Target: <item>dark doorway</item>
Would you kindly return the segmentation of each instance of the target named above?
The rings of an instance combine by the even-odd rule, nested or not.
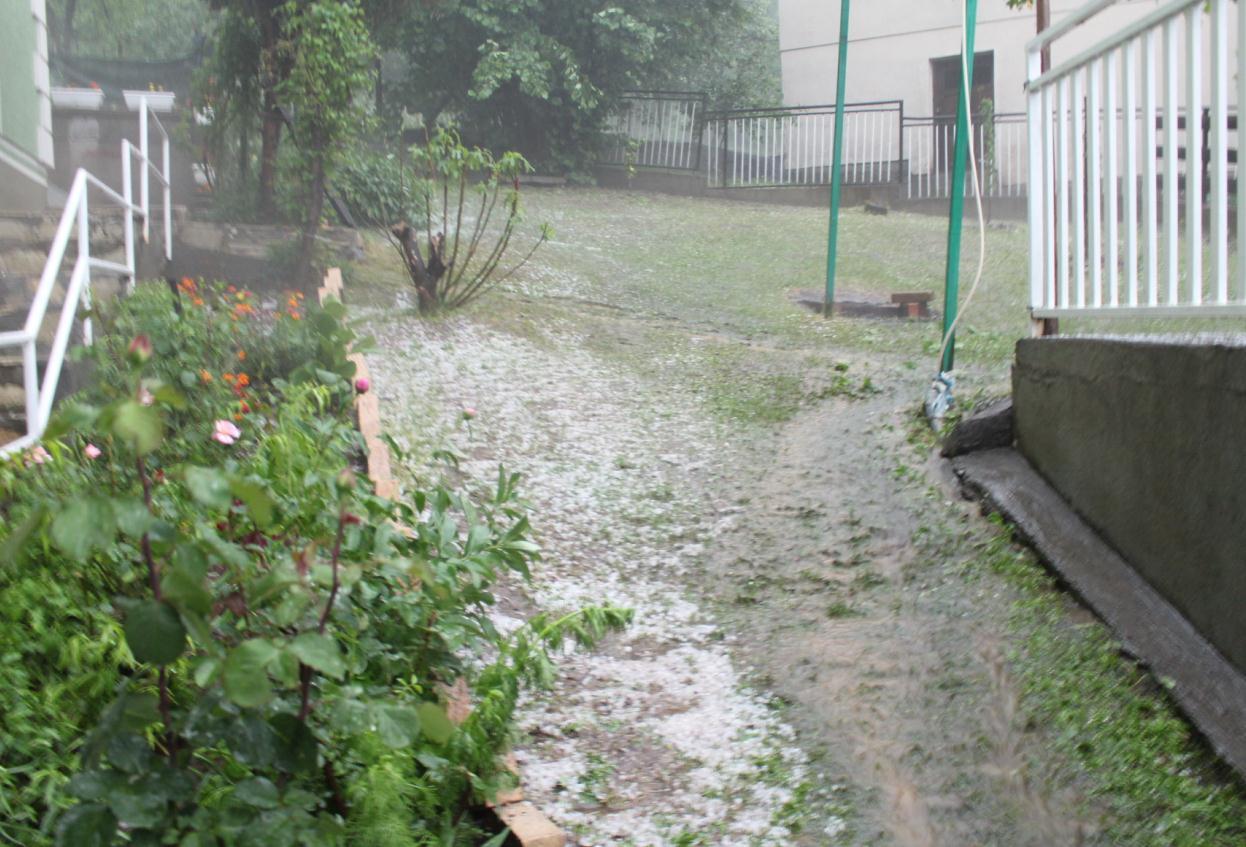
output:
[[[933,112],[936,137],[951,138],[953,133],[949,128],[954,126],[961,88],[961,56],[955,55],[931,60],[933,88]],[[994,51],[975,53],[973,80],[971,95],[972,112],[976,120],[984,111],[985,101],[994,101]],[[937,158],[937,166],[941,171],[951,168],[953,150],[950,144],[941,144]]]

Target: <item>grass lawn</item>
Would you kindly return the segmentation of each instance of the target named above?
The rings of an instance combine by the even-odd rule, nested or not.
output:
[[[1158,684],[1119,652],[1109,632],[1060,590],[1028,551],[939,486],[930,455],[934,440],[917,413],[938,363],[940,322],[819,317],[793,300],[824,285],[826,212],[817,209],[587,189],[556,189],[526,194],[527,226],[549,221],[556,233],[530,266],[460,314],[421,320],[387,246],[378,240],[351,273],[374,331],[407,345],[387,366],[412,369],[401,436],[418,457],[459,424],[453,403],[481,401],[515,416],[498,427],[472,448],[493,459],[555,463],[563,450],[604,468],[603,491],[535,491],[557,516],[560,498],[581,496],[603,515],[594,531],[624,550],[639,527],[656,538],[644,554],[678,556],[691,536],[704,551],[687,564],[683,589],[711,604],[722,629],[738,636],[733,653],[757,669],[756,686],[771,693],[836,794],[817,781],[792,787],[806,810],[784,820],[798,844],[1059,844],[1231,846],[1246,840],[1246,794],[1213,763]],[[1028,331],[1025,227],[1002,223],[988,229],[985,278],[958,331],[957,394],[962,406],[1008,391],[1012,348]],[[839,290],[844,297],[886,300],[893,291],[931,291],[941,312],[947,221],[899,212],[876,218],[853,208],[841,217]],[[643,421],[626,454],[595,455],[591,416],[599,410],[617,423]],[[1070,332],[1201,329],[1199,324],[1066,321]],[[616,501],[655,503],[664,523],[613,523]],[[812,826],[811,808],[830,808],[845,827],[833,843]],[[977,259],[977,229],[966,226],[962,292],[968,292]],[[570,530],[548,514],[571,559],[586,555]],[[610,771],[591,767],[596,782],[628,784],[626,765]],[[559,412],[528,432],[520,419],[548,407]],[[662,549],[670,523],[684,533],[671,551]],[[682,842],[720,844],[711,832]],[[574,429],[575,442],[559,442],[561,426]]]

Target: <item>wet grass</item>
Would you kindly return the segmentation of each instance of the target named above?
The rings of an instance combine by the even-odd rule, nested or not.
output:
[[[938,322],[824,319],[793,303],[793,292],[823,287],[826,215],[823,210],[566,188],[528,194],[528,219],[553,223],[557,234],[532,265],[504,288],[467,310],[475,322],[540,343],[549,326],[571,327],[609,365],[632,368],[669,382],[674,393],[694,396],[727,427],[774,428],[821,402],[851,402],[889,391],[916,409],[920,396],[901,396],[934,370],[940,343]],[[1227,847],[1246,843],[1246,791],[1217,765],[1156,680],[1122,654],[1104,626],[1081,615],[1031,554],[1014,545],[1007,529],[996,525],[969,533],[981,546],[961,562],[965,538],[946,538],[936,554],[954,578],[966,584],[986,581],[1015,598],[1007,622],[1007,665],[1017,681],[1026,730],[1043,739],[1045,769],[1058,762],[1057,773],[1035,773],[1034,781],[1075,786],[1085,795],[1078,813],[1099,827],[1088,843],[1150,847]],[[985,278],[958,331],[958,392],[963,404],[1007,390],[1013,346],[1028,333],[1025,232],[1020,226],[988,229]],[[900,213],[878,218],[850,209],[842,218],[839,286],[845,296],[886,296],[895,291],[932,291],[942,301],[946,220]],[[386,245],[375,242],[352,272],[374,304],[388,309],[406,285]],[[896,485],[919,485],[933,438],[913,418],[909,455],[894,465]],[[1177,331],[1208,328],[1194,323],[1069,321],[1066,331]],[[976,262],[977,230],[968,226],[962,278],[967,288]],[[861,613],[858,605],[836,600],[823,607],[828,618],[849,619]],[[869,572],[851,583],[853,596],[882,588],[881,577]],[[740,606],[756,605],[761,587],[750,582],[734,598]],[[864,565],[859,553],[843,553],[835,565]],[[944,519],[935,496],[930,509],[935,524]],[[681,843],[702,844],[702,833],[687,833]],[[655,490],[650,499],[663,502],[667,493]]]
[[[1098,621],[1070,624],[1071,601],[1029,551],[1013,544],[1008,529],[997,520],[996,532],[983,546],[973,565],[1005,578],[1019,593],[1010,622],[1020,642],[1007,657],[1021,684],[1021,703],[1030,725],[1061,753],[1073,773],[1064,775],[1093,787],[1084,800],[1083,813],[1103,810],[1099,843],[1137,847],[1229,847],[1246,843],[1246,796],[1241,783],[1229,776],[1179,715],[1172,700],[1150,674],[1122,654],[1110,631]]]

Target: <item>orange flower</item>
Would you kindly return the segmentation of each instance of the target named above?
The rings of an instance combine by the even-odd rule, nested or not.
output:
[[[245,361],[247,354],[245,350],[241,350],[237,352],[237,357],[239,361]]]
[[[250,378],[245,372],[237,376],[238,384],[244,387],[248,386],[250,383]]]
[[[204,306],[205,302],[202,298],[198,297],[194,297],[192,301],[193,305],[200,307]]]
[[[235,375],[232,373],[227,372],[227,373],[222,374],[222,379],[227,383],[233,383],[235,379]]]
[[[203,383],[211,383],[213,380],[212,374],[205,369],[200,371],[200,377]]]

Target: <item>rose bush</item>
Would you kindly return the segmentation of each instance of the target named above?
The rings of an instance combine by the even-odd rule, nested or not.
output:
[[[177,292],[147,285],[102,321],[106,332],[92,352],[97,387],[64,405],[42,446],[0,469],[0,562],[0,706],[6,718],[0,749],[0,836],[18,844],[107,845],[473,845],[500,834],[483,829],[471,812],[511,778],[499,765],[521,688],[551,679],[550,651],[570,638],[587,645],[628,620],[623,610],[596,607],[558,620],[538,619],[506,636],[489,621],[494,582],[509,572],[524,577],[538,554],[512,475],[500,470],[494,490],[475,498],[436,485],[415,491],[402,503],[379,498],[350,468],[362,458],[362,440],[349,421],[355,373],[346,353],[355,340],[339,304],[307,308],[297,296],[269,305],[245,292],[184,281]],[[460,726],[449,721],[446,692],[465,683],[476,708]]]

